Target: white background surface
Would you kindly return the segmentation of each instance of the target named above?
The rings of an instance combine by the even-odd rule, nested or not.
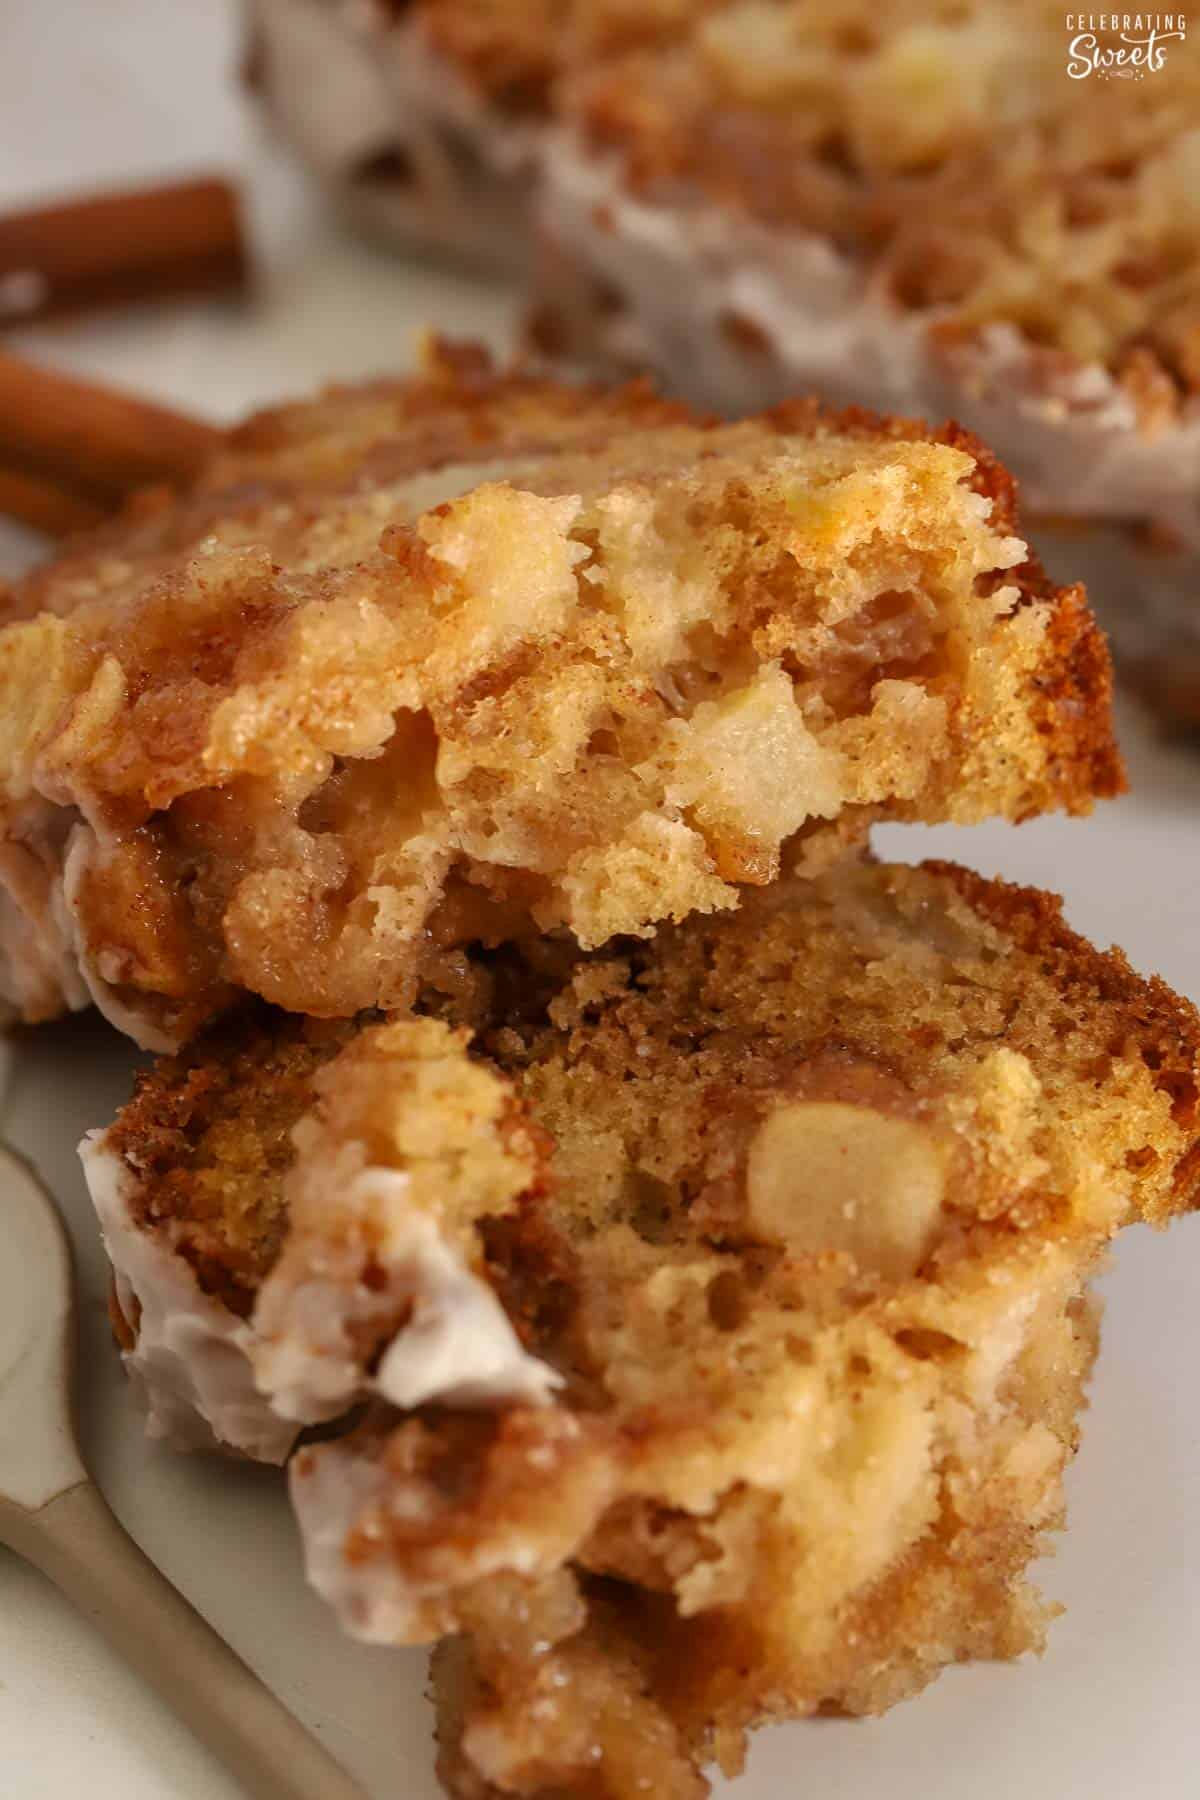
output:
[[[1200,1792],[1200,1566],[1200,1442],[1195,1373],[1200,1356],[1200,1222],[1159,1238],[1142,1229],[1126,1235],[1107,1283],[1108,1322],[1082,1450],[1070,1478],[1071,1527],[1043,1583],[1067,1607],[1043,1662],[956,1670],[881,1722],[800,1724],[760,1735],[739,1792],[745,1800],[1009,1800],[1183,1800]],[[57,327],[17,337],[15,346],[226,419],[250,405],[336,377],[404,365],[422,325],[503,340],[513,309],[509,296],[433,270],[394,262],[343,239],[247,127],[231,77],[236,32],[222,0],[0,0],[0,205],[130,178],[218,165],[244,172],[263,267],[252,307],[208,305]],[[341,1640],[321,1607],[306,1594],[277,1476],[170,1454],[147,1445],[111,1346],[103,1309],[104,1277],[73,1149],[84,1128],[107,1120],[126,1091],[133,1060],[126,1044],[91,1017],[19,1036],[3,1130],[40,1165],[73,1225],[82,1291],[81,1408],[87,1452],[115,1508],[146,1550],[376,1795],[431,1800],[435,1792],[422,1652],[366,1650]],[[37,1575],[0,1550],[0,1798],[15,1800],[235,1800],[236,1788]],[[1136,964],[1200,998],[1200,754],[1161,746],[1134,712],[1121,717],[1135,791],[1088,822],[879,834],[879,847],[901,859],[934,853],[1064,892],[1071,921],[1102,945],[1120,941]],[[0,527],[0,566],[15,567],[30,545]]]

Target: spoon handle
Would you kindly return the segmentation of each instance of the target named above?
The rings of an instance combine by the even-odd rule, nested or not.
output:
[[[0,1535],[41,1569],[225,1764],[255,1800],[366,1800],[362,1790],[144,1555],[115,1518],[94,1483],[86,1479],[32,1513],[4,1507]]]

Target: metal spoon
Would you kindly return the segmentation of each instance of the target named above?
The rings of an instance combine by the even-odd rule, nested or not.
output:
[[[362,1791],[142,1553],[113,1516],[85,1467],[75,1433],[73,1411],[74,1290],[68,1242],[58,1211],[27,1164],[6,1148],[0,1148],[0,1540],[45,1572],[224,1763],[256,1800],[366,1800]]]

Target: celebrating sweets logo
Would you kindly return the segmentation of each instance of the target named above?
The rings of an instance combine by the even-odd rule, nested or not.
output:
[[[1077,81],[1089,78],[1139,80],[1164,68],[1169,47],[1186,39],[1187,25],[1185,13],[1088,14],[1069,13],[1065,16],[1068,41],[1067,75]]]

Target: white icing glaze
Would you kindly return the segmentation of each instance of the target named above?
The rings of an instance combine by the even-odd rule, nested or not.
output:
[[[250,15],[262,47],[265,77],[277,124],[301,154],[322,176],[334,179],[397,138],[395,101],[378,59],[347,25],[343,9],[324,0],[252,0]]]
[[[400,21],[359,0],[252,0],[277,55],[268,100],[313,168],[343,183],[367,136],[412,148],[421,176],[410,194],[353,198],[384,231],[436,239],[520,267],[528,259],[527,190],[536,173],[538,228],[564,261],[602,279],[629,299],[630,310],[590,321],[600,349],[622,362],[659,367],[678,390],[729,413],[754,411],[797,392],[816,390],[836,401],[934,419],[949,415],[971,426],[1021,477],[1030,510],[1096,520],[1153,519],[1168,527],[1192,553],[1165,561],[1127,545],[1122,560],[1153,585],[1155,618],[1186,630],[1194,617],[1200,553],[1200,403],[1193,402],[1177,427],[1144,436],[1129,395],[1104,367],[1055,364],[1008,324],[994,324],[969,345],[941,345],[934,330],[946,314],[898,307],[868,269],[818,237],[774,230],[698,199],[679,207],[646,204],[624,188],[619,159],[588,154],[569,132],[509,124],[429,45],[418,21]],[[729,313],[762,328],[771,350],[747,349],[722,329]],[[438,134],[448,124],[460,135],[476,165],[473,176],[455,166]],[[354,98],[356,81],[371,87],[371,102]]]
[[[562,257],[618,290],[631,305],[595,326],[607,354],[660,368],[679,391],[726,412],[746,412],[812,389],[835,401],[933,419],[950,416],[967,424],[1020,473],[1029,509],[1079,518],[1160,520],[1200,553],[1200,403],[1192,402],[1178,426],[1151,437],[1140,432],[1132,399],[1104,367],[1056,364],[1005,323],[989,326],[972,343],[947,346],[934,330],[946,314],[906,310],[893,303],[871,271],[813,235],[775,231],[700,200],[681,207],[647,204],[624,189],[618,159],[588,154],[566,133],[554,133],[541,154],[540,223]],[[760,328],[771,348],[746,348],[724,327],[731,314]]]
[[[283,1463],[295,1438],[296,1426],[279,1418],[255,1389],[250,1358],[254,1329],[201,1290],[185,1260],[133,1221],[130,1208],[130,1173],[99,1131],[89,1133],[79,1147],[85,1175],[115,1277],[118,1300],[137,1332],[135,1348],[122,1354],[126,1367],[143,1390],[148,1412],[147,1431],[182,1448],[227,1447],[264,1462]]]
[[[386,24],[382,40],[367,11],[354,0],[342,0],[343,7],[355,18],[368,54],[382,56],[394,93],[406,107],[418,108],[423,119],[435,125],[449,122],[460,132],[480,161],[492,171],[507,175],[524,173],[535,156],[545,129],[541,125],[507,119],[434,47],[420,18]]]
[[[496,1295],[447,1241],[437,1217],[412,1205],[407,1174],[397,1170],[363,1165],[351,1171],[356,1145],[343,1147],[343,1167],[324,1165],[310,1173],[300,1163],[293,1178],[319,1184],[329,1194],[328,1233],[294,1234],[260,1292],[254,1315],[255,1339],[252,1351],[258,1385],[281,1416],[311,1422],[334,1417],[369,1391],[404,1409],[437,1400],[472,1407],[512,1400],[544,1405],[560,1380],[556,1372],[524,1350]],[[375,1322],[399,1313],[408,1313],[371,1378],[366,1377],[357,1345]],[[374,1283],[365,1286],[357,1250],[342,1248],[364,1220],[372,1223]]]
[[[437,1400],[450,1405],[483,1406],[510,1400],[535,1405],[547,1403],[562,1378],[546,1364],[523,1349],[495,1293],[484,1280],[472,1273],[444,1240],[431,1217],[416,1214],[409,1222],[403,1262],[411,1269],[415,1306],[408,1325],[392,1340],[373,1381],[374,1390],[400,1408],[409,1408]]]
[[[396,1645],[425,1641],[432,1635],[421,1603],[446,1592],[444,1572],[436,1570],[426,1587],[412,1581],[388,1554],[347,1556],[347,1540],[353,1531],[369,1539],[373,1509],[395,1511],[405,1503],[393,1474],[352,1444],[334,1442],[305,1448],[289,1465],[289,1492],[300,1533],[307,1579],[316,1592],[331,1606],[346,1634],[365,1642]],[[511,1530],[456,1551],[457,1579],[474,1581],[502,1570],[531,1575],[560,1552],[557,1545],[549,1550]]]
[[[522,268],[527,254],[527,212],[523,202],[531,135],[497,119],[450,66],[429,48],[418,20],[397,20],[355,0],[250,0],[249,13],[263,46],[263,100],[275,124],[305,162],[361,224],[375,233],[423,243],[510,270]],[[375,155],[399,149],[411,166],[391,179],[364,180],[361,173]]]
[[[292,1461],[288,1473],[289,1494],[300,1534],[306,1577],[311,1587],[332,1607],[344,1632],[365,1642],[398,1644],[412,1641],[416,1620],[417,1597],[394,1564],[383,1558],[367,1560],[346,1557],[347,1537],[369,1507],[385,1498],[388,1482],[383,1469],[335,1443],[307,1449]]]
[[[363,1169],[341,1198],[341,1205],[369,1207],[377,1217],[381,1204],[395,1222],[385,1249],[389,1283],[385,1292],[317,1272],[292,1281],[286,1260],[265,1284],[250,1322],[243,1321],[201,1290],[187,1262],[157,1236],[134,1223],[130,1208],[132,1176],[98,1131],[83,1141],[79,1150],[123,1309],[136,1324],[137,1342],[123,1361],[146,1395],[149,1433],[188,1448],[224,1445],[261,1461],[283,1461],[299,1427],[333,1418],[371,1391],[404,1409],[436,1399],[471,1407],[511,1400],[544,1404],[560,1381],[556,1373],[522,1348],[495,1294],[443,1240],[436,1220],[405,1203],[406,1176],[394,1170]],[[367,1377],[348,1331],[356,1322],[408,1301],[413,1310],[372,1377]]]

